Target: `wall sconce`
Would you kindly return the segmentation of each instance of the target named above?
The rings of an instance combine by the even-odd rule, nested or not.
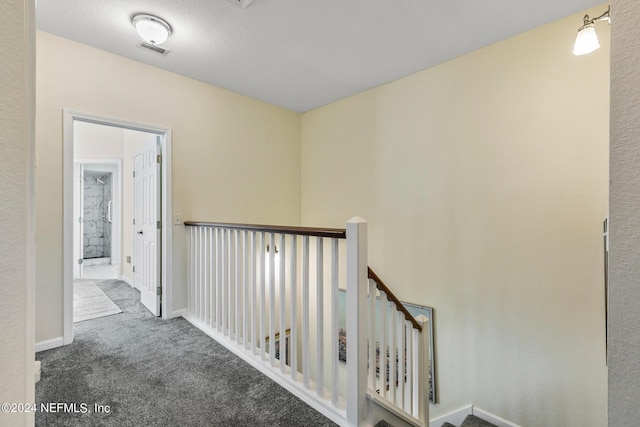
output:
[[[139,35],[144,41],[153,45],[159,45],[165,42],[170,34],[172,33],[172,28],[166,21],[158,17],[148,14],[137,14],[132,17],[131,21]]]
[[[596,18],[590,19],[588,14],[584,16],[584,20],[583,25],[579,28],[573,50],[573,54],[577,56],[591,53],[600,47],[594,24],[601,21],[606,21],[610,23],[610,6],[606,12]]]

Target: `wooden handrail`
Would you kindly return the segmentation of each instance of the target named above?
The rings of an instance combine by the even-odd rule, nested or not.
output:
[[[274,233],[311,236],[344,239],[346,238],[346,229],[290,226],[266,225],[247,224],[227,223],[204,222],[192,221],[184,221],[185,226],[196,226],[220,228]]]
[[[368,278],[374,281],[376,284],[377,289],[383,292],[387,295],[388,299],[395,303],[397,309],[403,313],[406,320],[409,320],[412,324],[414,329],[418,329],[418,331],[422,332],[422,327],[418,321],[413,317],[402,303],[385,284],[373,270],[368,266]]]

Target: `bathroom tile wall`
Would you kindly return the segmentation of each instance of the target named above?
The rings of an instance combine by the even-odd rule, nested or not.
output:
[[[87,171],[84,175],[84,196],[83,219],[84,232],[83,236],[84,244],[83,258],[98,258],[110,256],[111,231],[111,224],[106,220],[108,203],[111,198],[111,174]],[[104,184],[98,181],[101,180]]]

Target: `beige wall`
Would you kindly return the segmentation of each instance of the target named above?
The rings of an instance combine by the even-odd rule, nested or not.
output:
[[[300,188],[299,150],[300,118],[298,114],[177,75],[42,32],[37,32],[37,114],[36,141],[40,162],[37,172],[37,265],[36,342],[62,337],[62,244],[63,240],[62,219],[62,109],[67,108],[82,112],[164,127],[172,129],[173,189],[173,212],[182,214],[184,219],[201,220],[299,224]],[[183,240],[176,237],[182,229],[174,226],[174,256],[177,264],[183,261]],[[181,265],[173,265],[179,277],[174,277],[174,286],[181,287]],[[186,300],[180,295],[175,295],[175,310]]]
[[[618,427],[636,427],[640,418],[640,320],[640,240],[640,218],[638,210],[640,203],[640,183],[638,149],[640,143],[640,29],[637,24],[640,16],[637,0],[612,0],[611,100],[610,217],[610,286],[609,317],[610,321],[609,336],[609,386],[608,425]]]
[[[608,29],[605,23],[597,29],[603,48],[588,56],[576,57],[570,53],[583,12],[400,80],[302,115],[302,222],[306,225],[340,226],[354,214],[369,220],[370,264],[402,300],[434,307],[440,405],[430,408],[432,418],[471,404],[525,426],[601,426],[606,424],[606,386],[602,222],[607,215],[609,68]],[[588,11],[593,15],[601,13],[604,6]]]
[[[0,17],[0,123],[0,194],[2,198],[0,205],[0,255],[0,386],[0,402],[17,403],[34,402],[34,290],[35,285],[34,244],[34,145],[35,42],[33,35],[35,24],[35,5],[33,1],[8,0],[3,2]],[[0,426],[28,426],[34,423],[33,413],[8,413],[0,411]]]

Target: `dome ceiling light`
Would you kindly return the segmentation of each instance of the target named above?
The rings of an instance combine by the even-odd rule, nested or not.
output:
[[[153,45],[159,45],[165,42],[170,34],[172,33],[172,28],[166,21],[158,17],[148,14],[136,14],[131,19],[131,21],[139,35],[146,42]]]

